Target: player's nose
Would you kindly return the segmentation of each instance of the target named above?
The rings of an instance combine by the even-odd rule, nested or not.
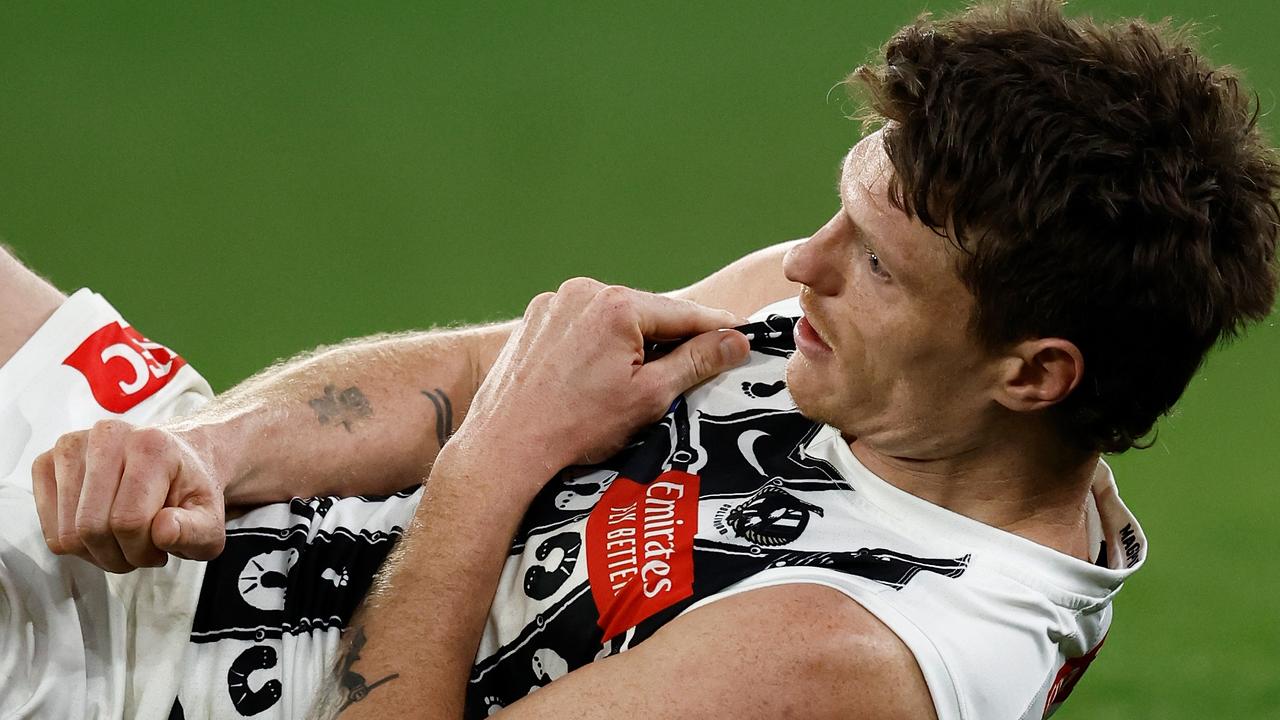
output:
[[[787,279],[807,286],[816,293],[824,295],[835,295],[839,293],[843,282],[838,250],[839,239],[838,235],[841,212],[806,240],[791,247],[784,257],[783,270]]]

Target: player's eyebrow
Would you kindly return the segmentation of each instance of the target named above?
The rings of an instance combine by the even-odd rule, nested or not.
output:
[[[849,211],[846,201],[846,191],[853,192],[861,191],[867,198],[868,203],[878,211],[884,212],[884,205],[865,183],[855,181],[857,187],[853,188],[845,183],[848,167],[855,149],[851,149],[842,159],[839,164],[839,175],[837,179],[835,189],[840,202],[841,212],[845,214],[851,224],[862,238],[865,244],[874,249],[881,258],[889,264],[891,272],[901,279],[903,274],[909,269],[902,266],[897,250],[888,243],[884,242],[879,234],[853,218]]]

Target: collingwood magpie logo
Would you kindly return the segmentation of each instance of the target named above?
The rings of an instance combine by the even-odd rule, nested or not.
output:
[[[723,532],[725,525],[734,534],[756,545],[767,547],[778,547],[792,542],[800,537],[808,525],[811,515],[816,513],[821,518],[824,514],[822,507],[801,500],[784,489],[775,479],[755,493],[746,501],[729,509],[723,518],[717,518],[717,524]]]

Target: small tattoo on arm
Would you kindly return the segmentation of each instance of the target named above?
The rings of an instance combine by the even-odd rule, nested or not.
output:
[[[325,385],[324,395],[309,400],[308,404],[315,410],[322,425],[342,425],[348,432],[352,432],[352,423],[373,413],[370,403],[360,390],[355,385],[338,392],[333,384]]]
[[[340,698],[341,704],[337,709],[336,714],[340,714],[353,703],[361,701],[374,689],[399,677],[398,673],[391,674],[371,683],[367,682],[363,676],[355,672],[352,667],[360,658],[360,653],[367,642],[363,627],[358,627],[354,629],[354,636],[346,652],[342,657],[337,673],[337,678],[345,697]]]
[[[452,433],[453,420],[451,403],[446,393],[437,387],[434,391],[421,390],[421,393],[430,399],[435,407],[436,415],[436,430],[439,447],[443,447]]]

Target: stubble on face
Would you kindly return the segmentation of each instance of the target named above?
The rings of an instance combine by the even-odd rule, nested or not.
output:
[[[893,206],[887,195],[892,168],[878,133],[862,140],[846,157],[841,168],[841,211],[808,241],[814,243],[789,271],[789,278],[805,285],[801,300],[811,324],[819,330],[833,352],[812,356],[798,350],[787,365],[787,382],[796,405],[809,418],[839,427],[847,436],[872,435],[896,446],[929,441],[943,431],[935,417],[955,418],[977,406],[976,385],[968,376],[982,363],[981,353],[969,335],[968,320],[973,298],[959,279],[954,251],[946,239]],[[870,272],[868,263],[887,269],[888,279]]]

